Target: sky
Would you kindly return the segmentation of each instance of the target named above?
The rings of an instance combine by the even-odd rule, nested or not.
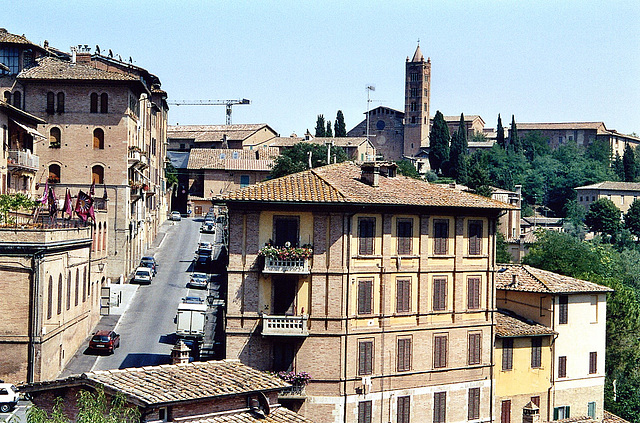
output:
[[[404,111],[404,81],[406,56],[412,57],[418,43],[425,57],[432,58],[431,111],[439,110],[445,115],[480,115],[489,127],[495,128],[499,112],[506,127],[514,114],[517,122],[570,122],[603,121],[608,129],[640,134],[640,1],[574,1],[425,1],[314,1],[112,0],[99,3],[73,0],[19,0],[3,8],[1,26],[40,45],[47,39],[50,45],[68,52],[72,45],[85,44],[118,54],[158,76],[170,101],[248,99],[252,104],[233,107],[233,123],[266,123],[282,136],[313,132],[318,114],[333,122],[339,109],[343,112],[348,130],[360,123],[367,108],[367,85],[374,85],[370,107],[384,106]],[[169,124],[225,124],[225,106],[170,106]]]

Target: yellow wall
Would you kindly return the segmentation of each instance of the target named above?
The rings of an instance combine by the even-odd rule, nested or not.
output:
[[[513,338],[513,365],[511,370],[502,370],[502,338],[497,338],[495,345],[495,375],[496,397],[507,397],[515,395],[526,394],[536,395],[539,392],[545,391],[550,387],[551,367],[551,356],[550,337],[548,336],[543,338],[541,356],[541,368],[531,368],[531,337],[525,337]]]

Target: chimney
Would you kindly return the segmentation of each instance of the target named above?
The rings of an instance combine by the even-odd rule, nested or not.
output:
[[[365,183],[373,187],[379,187],[380,170],[380,166],[375,163],[371,162],[361,164],[361,180]]]
[[[185,364],[189,363],[189,352],[191,351],[182,340],[179,340],[171,350],[171,364]]]
[[[512,277],[512,281],[511,286],[516,287],[518,286],[518,276],[517,274],[513,274]]]
[[[73,56],[72,61],[74,63],[91,64],[91,57],[90,48],[86,45],[78,45],[76,48],[72,47],[72,52]]]
[[[534,404],[531,400],[523,409],[523,423],[540,423],[539,407]]]

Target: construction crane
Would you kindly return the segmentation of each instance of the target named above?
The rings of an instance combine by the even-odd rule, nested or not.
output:
[[[187,106],[201,105],[205,106],[218,105],[222,105],[226,106],[226,125],[231,125],[232,121],[232,105],[247,105],[251,103],[249,99],[235,99],[233,100],[202,100],[184,101],[180,101],[168,102],[169,105],[182,106],[182,105]]]

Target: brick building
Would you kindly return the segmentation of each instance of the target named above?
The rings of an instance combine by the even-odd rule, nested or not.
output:
[[[174,151],[187,151],[193,148],[237,149],[241,149],[248,145],[256,145],[278,136],[276,132],[266,124],[233,124],[229,125],[172,125],[168,127],[168,149]]]
[[[230,241],[228,270],[227,355],[262,370],[310,372],[312,382],[296,397],[287,399],[289,406],[318,422],[417,421],[444,421],[489,420],[492,412],[489,399],[492,395],[491,354],[494,301],[495,235],[498,214],[512,206],[498,201],[395,175],[395,165],[345,163],[322,167],[249,186],[228,195]],[[258,253],[266,245],[281,249],[282,256],[274,258],[273,247]]]

